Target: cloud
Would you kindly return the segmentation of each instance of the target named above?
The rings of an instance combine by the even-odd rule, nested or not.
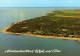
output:
[[[1,3],[31,3],[27,1],[19,2],[21,1],[17,2],[0,2]]]
[[[4,0],[0,1],[0,3],[54,3],[56,1],[52,0],[37,0],[39,1],[35,0],[26,0],[28,1],[24,0]]]

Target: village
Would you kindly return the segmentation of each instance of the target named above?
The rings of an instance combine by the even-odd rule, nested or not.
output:
[[[71,33],[67,32],[69,30],[67,29],[63,29],[59,32],[61,33],[53,33],[55,32],[51,33],[44,33],[46,32],[35,30],[37,31],[31,32],[26,32],[29,34],[42,35],[47,36],[51,36],[60,37],[64,37],[68,38],[66,37],[76,38],[80,38],[80,35],[75,32]]]

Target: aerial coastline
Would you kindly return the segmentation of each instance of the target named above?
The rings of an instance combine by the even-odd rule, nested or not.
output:
[[[69,37],[65,38],[66,37],[60,37],[50,36],[38,35],[25,33],[17,33],[5,31],[8,29],[13,25],[9,26],[8,26],[2,29],[1,32],[10,34],[19,35],[24,35],[31,36],[40,37],[47,38],[58,39],[69,40],[73,40],[80,41],[80,38],[73,38]],[[17,23],[19,23],[18,21]],[[15,24],[16,24],[16,23],[15,22]]]
[[[80,41],[80,25],[79,27],[80,23],[80,9],[75,9],[77,10],[57,10],[53,11],[50,13],[48,13],[44,16],[34,18],[27,20],[21,21],[14,23],[13,23],[9,26],[2,29],[2,32],[5,33],[13,34],[18,35],[26,35],[38,37],[51,38],[59,39],[70,40],[75,40]]]

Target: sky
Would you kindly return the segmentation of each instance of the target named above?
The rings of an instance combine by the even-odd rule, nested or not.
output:
[[[0,7],[80,7],[80,0],[0,0]]]

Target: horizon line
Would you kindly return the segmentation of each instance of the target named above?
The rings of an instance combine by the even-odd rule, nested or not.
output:
[[[0,7],[1,8],[74,8],[72,7]],[[78,6],[77,8],[79,8]]]

